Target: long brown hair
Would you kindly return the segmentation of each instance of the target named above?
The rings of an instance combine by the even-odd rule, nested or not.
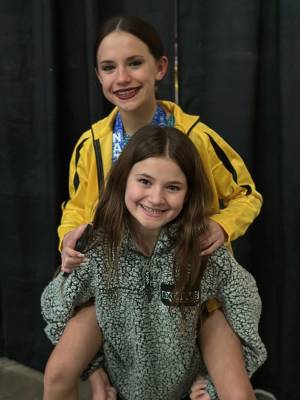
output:
[[[106,182],[106,187],[100,199],[94,218],[94,226],[95,232],[101,232],[102,245],[104,244],[110,264],[113,268],[117,266],[119,249],[124,235],[125,229],[129,227],[129,213],[126,207],[124,199],[128,176],[134,164],[151,157],[167,157],[173,161],[179,166],[186,178],[188,187],[187,197],[181,212],[177,218],[179,226],[174,242],[176,266],[174,264],[174,275],[176,279],[176,289],[180,292],[189,288],[193,288],[202,276],[204,263],[200,255],[201,251],[199,237],[207,228],[207,220],[210,214],[210,209],[212,202],[212,191],[198,152],[187,136],[175,128],[147,125],[136,132],[131,139],[112,168]]]

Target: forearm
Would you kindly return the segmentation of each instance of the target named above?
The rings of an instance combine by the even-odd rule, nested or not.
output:
[[[82,224],[86,224],[91,222],[93,210],[98,197],[97,175],[97,171],[93,171],[94,160],[93,156],[93,149],[91,145],[90,135],[87,131],[79,140],[75,147],[70,161],[69,170],[69,182],[68,186],[69,192],[69,199],[62,204],[62,216],[58,230],[59,242],[60,240],[59,249],[61,250],[62,241],[65,235]]]
[[[216,214],[211,218],[222,227],[228,236],[229,241],[233,240],[244,234],[249,226],[259,214],[262,203],[262,196],[257,190],[254,182],[244,162],[238,153],[219,135],[208,127],[200,124],[205,134],[200,134],[196,132],[191,132],[191,138],[197,146],[203,160],[214,194],[213,208]]]
[[[63,206],[62,209],[63,211],[60,224],[58,228],[59,244],[59,250],[62,251],[62,242],[66,234],[79,226],[83,224],[87,224],[91,222],[91,218],[90,215],[85,215],[87,214],[85,208],[74,202],[76,200],[70,199],[64,208]]]
[[[241,192],[238,196],[232,198],[226,203],[225,208],[221,209],[219,213],[213,215],[211,219],[218,223],[223,229],[226,233],[229,241],[235,240],[236,239],[244,234],[257,216],[259,215],[262,205],[262,196],[255,190],[251,194],[247,195],[245,192]]]

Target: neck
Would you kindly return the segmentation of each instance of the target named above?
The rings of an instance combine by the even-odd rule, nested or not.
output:
[[[147,104],[147,106],[141,107],[137,110],[130,112],[120,110],[120,113],[125,132],[130,135],[134,134],[137,130],[146,125],[151,123],[153,117],[155,113],[157,104],[155,99],[151,104],[152,105]]]
[[[151,255],[153,251],[160,232],[161,231],[151,231],[145,230],[141,227],[136,226],[135,222],[131,220],[130,225],[130,229],[133,235],[136,245],[140,252],[146,256],[150,256]]]
[[[146,256],[150,256],[152,253],[156,242],[157,236],[155,239],[151,238],[151,240],[144,240],[144,238],[137,237],[137,239],[135,236],[135,242],[137,247],[142,254]]]

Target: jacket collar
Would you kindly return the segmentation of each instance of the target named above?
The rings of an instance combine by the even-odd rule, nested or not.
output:
[[[167,111],[168,112],[174,115],[175,121],[175,128],[176,128],[185,133],[188,133],[192,126],[199,121],[199,116],[188,114],[183,111],[180,106],[172,102],[163,100],[164,101],[159,101],[162,105]]]
[[[163,100],[159,100],[159,102],[165,110],[169,113],[174,115],[175,121],[175,127],[183,132],[188,134],[190,130],[199,120],[199,116],[187,114],[176,104],[170,101]],[[112,134],[114,120],[115,120],[118,109],[119,108],[115,107],[108,116],[92,125],[94,133],[96,139],[100,139],[108,135]]]

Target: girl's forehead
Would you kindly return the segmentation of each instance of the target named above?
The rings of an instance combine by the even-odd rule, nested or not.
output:
[[[181,168],[176,161],[169,157],[165,156],[155,156],[144,159],[138,162],[133,165],[130,171],[131,174],[139,173],[141,172],[146,173],[150,175],[156,175],[160,177],[164,175],[165,176],[173,177],[174,178],[179,177],[185,180],[185,176]]]
[[[137,55],[139,54],[144,56],[147,55],[151,55],[147,44],[132,34],[122,31],[114,31],[104,37],[98,48],[97,55],[99,57],[107,59],[107,57],[112,58],[121,54],[130,57],[132,54]]]

